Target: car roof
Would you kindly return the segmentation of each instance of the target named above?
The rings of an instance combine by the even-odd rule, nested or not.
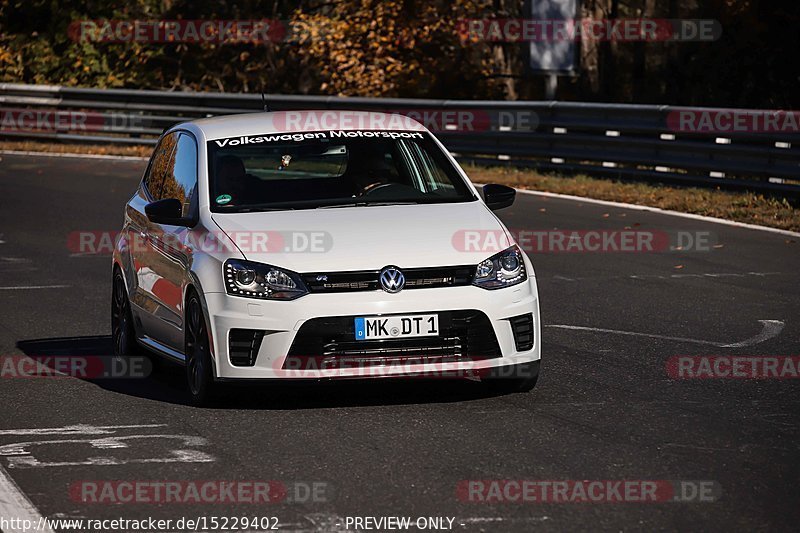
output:
[[[366,111],[327,110],[304,110],[300,111],[262,112],[220,116],[195,120],[190,123],[202,131],[207,140],[214,140],[232,137],[282,133],[300,133],[304,132],[337,130],[352,131],[356,130],[399,131],[428,131],[424,126],[412,118],[400,114]]]

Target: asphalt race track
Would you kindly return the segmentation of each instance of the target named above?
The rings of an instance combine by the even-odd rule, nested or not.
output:
[[[790,530],[800,518],[800,390],[797,379],[674,379],[666,370],[672,356],[742,355],[760,357],[800,355],[800,241],[786,235],[591,203],[521,194],[514,206],[499,213],[510,228],[521,230],[591,230],[652,229],[668,234],[710,232],[712,247],[653,253],[530,253],[539,282],[543,328],[543,366],[538,388],[530,394],[495,395],[473,381],[418,380],[226,389],[224,405],[204,410],[186,405],[181,370],[164,365],[146,379],[92,381],[73,378],[18,378],[6,375],[0,381],[0,465],[43,517],[101,518],[275,516],[282,531],[341,531],[358,528],[344,518],[372,516],[451,517],[455,531],[607,530]],[[76,252],[67,245],[71,231],[118,231],[124,203],[135,190],[144,162],[4,155],[0,164],[0,355],[101,355],[111,353],[109,330],[111,273],[109,255]],[[456,489],[465,480],[659,480],[712,482],[715,497],[691,501],[562,503],[463,501]],[[278,480],[297,493],[284,501],[266,505],[242,503],[84,503],[69,492],[78,483],[102,480],[132,481],[201,480]],[[325,489],[312,502],[297,491],[314,483]]]

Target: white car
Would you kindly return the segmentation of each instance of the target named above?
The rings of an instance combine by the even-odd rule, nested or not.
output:
[[[200,405],[209,399],[217,381],[299,379],[407,377],[477,378],[503,390],[532,390],[539,374],[541,336],[537,287],[531,262],[492,211],[513,204],[515,190],[501,185],[484,185],[482,198],[458,164],[437,139],[419,123],[399,115],[366,112],[324,111],[259,113],[203,119],[174,126],[160,138],[139,187],[125,207],[124,224],[113,253],[112,327],[115,356],[126,357],[144,348],[185,365],[191,399]]]

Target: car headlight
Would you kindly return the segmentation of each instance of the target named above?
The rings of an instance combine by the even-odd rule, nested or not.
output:
[[[226,291],[230,295],[257,299],[280,300],[292,300],[308,293],[306,286],[298,274],[284,269],[265,264],[236,259],[229,259],[224,266],[224,274]]]
[[[515,245],[485,260],[478,264],[473,280],[473,284],[482,288],[492,290],[515,285],[524,282],[527,278],[522,253],[518,247]]]

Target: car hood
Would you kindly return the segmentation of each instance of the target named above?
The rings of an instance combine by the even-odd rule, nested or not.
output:
[[[507,233],[492,212],[480,201],[462,203],[383,206],[342,207],[322,209],[225,214],[213,213],[212,218],[221,229],[236,242],[246,259],[289,269],[298,272],[321,272],[380,269],[389,264],[404,268],[477,264],[499,250],[491,243],[508,238]],[[489,243],[489,248],[472,242],[464,245],[467,233],[482,235],[481,243]]]

